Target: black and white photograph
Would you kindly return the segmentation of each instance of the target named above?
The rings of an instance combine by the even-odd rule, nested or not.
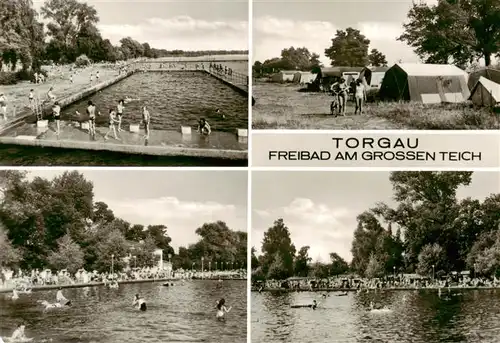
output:
[[[248,46],[248,1],[163,0],[151,1],[112,0],[1,0],[0,6],[0,123],[1,165],[22,166],[246,166],[248,150],[248,107],[249,99]]]
[[[253,129],[354,130],[488,130],[500,128],[500,0],[417,0],[383,1],[379,0],[351,1],[344,0],[314,1],[254,0],[253,5],[252,95],[255,101],[252,112],[252,125]]]
[[[429,343],[454,342],[482,343],[498,341],[500,306],[500,172],[428,171],[367,172],[363,171],[254,171],[252,175],[251,280],[251,342],[320,342],[362,343],[367,342]]]
[[[0,171],[0,342],[65,343],[180,342],[247,343],[247,171],[166,170],[162,171],[119,170],[51,170],[21,171]]]

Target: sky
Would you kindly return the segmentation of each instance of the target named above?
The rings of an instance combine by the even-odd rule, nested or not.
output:
[[[404,43],[395,40],[403,31],[403,24],[406,20],[408,12],[412,5],[413,0],[351,0],[301,1],[285,1],[254,0],[253,7],[253,15],[254,19],[253,28],[253,62],[258,60],[262,62],[267,59],[280,56],[282,49],[292,47],[306,47],[311,52],[319,54],[321,62],[326,66],[330,66],[330,60],[324,56],[324,50],[331,45],[331,39],[335,37],[336,30],[344,30],[349,27],[357,28],[371,41],[369,49],[377,49],[386,55],[389,65],[396,63],[400,60],[404,63],[415,63],[420,61],[411,48]],[[425,0],[426,3],[435,4],[437,0]]]
[[[114,44],[118,44],[120,39],[129,36],[142,43],[148,42],[151,47],[172,50],[248,50],[248,2],[237,0],[220,0],[216,1],[202,0],[195,1],[191,0],[173,1],[162,0],[150,1],[124,0],[87,0],[86,3],[95,7],[100,19],[98,26],[103,37],[109,39]],[[34,0],[35,9],[39,10],[45,1],[41,0]]]
[[[278,171],[260,171],[252,173],[252,219],[251,242],[259,255],[264,234],[277,218],[282,218],[290,231],[291,238],[297,250],[304,246],[310,246],[309,255],[314,261],[326,262],[330,252],[336,252],[349,262],[352,258],[350,251],[354,231],[357,225],[356,216],[381,201],[394,206],[392,186],[389,180],[389,172],[366,172]],[[459,189],[457,196],[461,198],[470,197],[481,200],[500,189],[500,172],[475,172],[470,186]]]
[[[186,246],[191,243],[197,242],[200,237],[195,234],[196,229],[206,223],[221,220],[225,222],[231,230],[247,231],[247,171],[221,171],[171,170],[160,171],[142,170],[80,170],[86,179],[94,183],[94,202],[99,201],[105,202],[117,217],[121,218],[133,224],[151,225],[158,224],[165,224],[168,229],[167,233],[172,239],[171,244],[177,253],[179,246]],[[64,170],[51,170],[30,171],[29,178],[33,178],[37,176],[50,179],[62,174]]]

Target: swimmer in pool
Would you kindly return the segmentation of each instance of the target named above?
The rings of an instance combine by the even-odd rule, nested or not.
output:
[[[225,305],[225,299],[223,298],[217,302],[217,311],[216,318],[221,321],[224,321],[225,319],[225,313],[229,313],[232,307],[227,308]]]
[[[145,311],[147,310],[147,306],[145,300],[137,294],[136,294],[134,299],[133,306],[135,306],[137,310]]]
[[[217,116],[223,119],[225,119],[225,114],[222,113],[220,109],[216,109],[216,112]]]
[[[64,306],[69,306],[71,305],[71,301],[64,297],[64,296],[62,292],[62,288],[60,286],[59,288],[56,295],[56,302]]]
[[[319,304],[315,301],[317,300],[313,300],[313,303],[311,307],[314,311],[317,307],[318,305]]]
[[[26,336],[25,333],[25,325],[19,324],[18,326],[10,338],[10,341],[13,342],[21,342],[29,340]]]
[[[19,297],[18,293],[16,289],[13,289],[11,298],[12,300],[16,300],[20,298]]]

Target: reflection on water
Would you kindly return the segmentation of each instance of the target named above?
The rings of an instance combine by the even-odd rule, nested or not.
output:
[[[34,342],[101,342],[106,343],[117,342],[229,342],[246,342],[246,281],[225,281],[221,287],[217,287],[217,281],[198,281],[178,282],[172,287],[165,287],[158,283],[150,283],[121,285],[119,290],[112,290],[102,287],[91,287],[79,289],[66,289],[63,294],[72,301],[73,307],[62,310],[54,310],[44,313],[36,301],[42,299],[54,302],[56,291],[43,291],[21,296],[20,300],[12,301],[5,295],[0,295],[0,336],[10,336],[16,325],[21,322],[25,323],[27,337],[35,337]],[[228,305],[233,307],[225,323],[217,321],[215,317],[216,312],[215,304],[223,296]],[[135,293],[140,293],[148,302],[148,310],[144,312],[134,310],[132,303]]]
[[[417,291],[380,291],[367,293],[351,293],[347,296],[336,296],[335,292],[324,298],[318,293],[309,292],[295,293],[252,293],[252,342],[285,342],[318,343],[322,342],[361,343],[367,342],[394,343],[436,343],[440,342],[473,343],[495,343],[500,341],[500,291],[492,290],[480,290],[456,292],[452,293],[444,292],[440,298],[436,291],[427,290]],[[309,304],[316,299],[320,304],[317,310],[306,308],[291,309],[289,305],[300,304]],[[370,302],[374,303],[376,309],[385,306],[389,307],[387,311],[379,310],[371,311]]]
[[[128,124],[132,123],[137,124],[142,120],[142,106],[147,105],[151,115],[151,129],[165,129],[179,131],[181,126],[189,126],[196,127],[198,120],[202,117],[206,118],[214,131],[234,132],[236,128],[248,128],[248,102],[247,98],[208,74],[201,72],[149,72],[145,73],[137,73],[113,85],[90,97],[102,115],[97,118],[97,126],[107,126],[109,108],[116,108],[118,100],[128,97],[141,100],[126,104],[123,118],[124,128],[128,128]],[[88,98],[65,108],[62,114],[64,119],[78,111],[85,114]],[[215,113],[218,108],[225,114],[225,119]]]

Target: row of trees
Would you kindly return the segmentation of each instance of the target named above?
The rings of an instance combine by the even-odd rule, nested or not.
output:
[[[382,203],[360,214],[357,218],[358,223],[354,235],[351,250],[353,258],[349,266],[335,253],[330,254],[331,265],[310,264],[311,260],[307,255],[308,247],[302,247],[296,255],[296,248],[291,241],[289,230],[280,218],[265,234],[262,246],[262,255],[257,258],[252,249],[252,266],[257,277],[284,278],[294,275],[340,275],[348,270],[358,275],[372,278],[400,272],[416,272],[422,275],[445,275],[453,271],[471,270],[478,275],[492,276],[500,271],[500,193],[493,194],[481,201],[469,198],[457,200],[457,189],[471,185],[472,172],[392,172],[390,178],[394,192],[395,207]]]
[[[0,23],[0,68],[4,64],[8,64],[15,70],[17,63],[22,63],[23,71],[33,67],[36,71],[43,61],[52,61],[56,63],[70,63],[75,61],[78,56],[85,55],[95,61],[114,61],[140,57],[155,58],[169,56],[197,56],[209,54],[229,54],[248,53],[244,51],[196,51],[188,52],[180,50],[170,51],[152,48],[148,42],[142,43],[128,37],[124,37],[118,46],[114,46],[109,40],[102,37],[97,27],[99,20],[98,13],[94,7],[86,3],[75,0],[51,0],[45,1],[40,14],[34,10],[32,0],[1,0],[0,5],[0,12],[2,16]],[[46,26],[40,21],[41,17],[48,22]]]
[[[403,34],[395,38],[409,45],[425,63],[450,64],[455,64],[463,69],[483,59],[486,66],[491,66],[493,57],[500,58],[500,0],[443,0],[434,5],[430,5],[424,2],[414,2],[407,15],[407,22],[403,24]],[[363,67],[368,65],[375,66],[387,66],[386,56],[376,49],[369,50],[370,41],[358,30],[351,28],[344,30],[338,30],[335,36],[331,41],[331,46],[325,49],[325,56],[330,59],[332,66],[342,66]],[[292,48],[282,50],[281,57],[267,60],[263,62],[257,61],[254,65],[254,75],[262,75],[280,70],[297,70],[312,71],[316,68],[321,66],[318,61],[319,55],[310,52],[305,48]]]
[[[246,232],[231,231],[224,222],[206,223],[195,232],[201,237],[197,243],[179,249],[179,254],[175,255],[165,225],[133,225],[115,215],[105,202],[94,202],[93,185],[78,172],[67,172],[51,180],[38,177],[28,181],[25,173],[14,171],[2,171],[0,175],[0,267],[20,267],[24,269],[44,268],[67,269],[73,272],[82,267],[90,270],[109,271],[112,254],[116,269],[120,270],[125,265],[123,259],[130,255],[135,256],[134,262],[139,266],[151,266],[155,263],[153,252],[157,249],[162,249],[165,260],[171,258],[175,268],[191,268],[193,262],[198,262],[202,257],[215,261],[246,261],[246,251],[247,237]]]
[[[369,65],[378,67],[387,65],[386,56],[376,49],[369,50],[370,40],[365,37],[360,31],[352,28],[348,28],[345,30],[338,30],[335,37],[331,40],[331,46],[325,49],[325,56],[329,58],[332,66],[359,66],[363,67]],[[298,48],[291,47],[282,50],[281,57],[272,58],[263,62],[255,61],[253,68],[254,74],[260,76],[282,70],[294,70],[311,71],[316,74],[323,66],[319,60],[319,54],[310,52],[306,47]]]

